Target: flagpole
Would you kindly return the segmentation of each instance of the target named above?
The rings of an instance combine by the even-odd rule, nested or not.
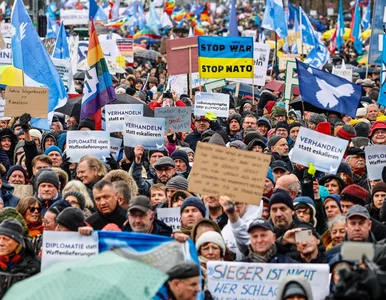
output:
[[[279,71],[278,68],[278,64],[277,49],[277,34],[275,31],[275,75],[276,73],[275,77],[276,81],[278,78],[278,74],[279,76],[278,71]]]
[[[302,32],[302,17],[300,11],[299,14],[299,20],[300,36],[301,52],[300,54],[303,60],[303,47]],[[301,9],[302,9],[300,4],[299,7]]]

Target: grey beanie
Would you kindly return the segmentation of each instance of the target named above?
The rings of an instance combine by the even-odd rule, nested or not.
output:
[[[314,124],[317,125],[322,122],[326,122],[327,120],[324,114],[313,113],[309,118],[309,122]]]
[[[275,145],[280,139],[285,138],[282,136],[275,135],[271,136],[268,142],[268,150],[271,151],[271,147]]]
[[[69,196],[75,196],[73,197],[77,198],[78,202],[79,205],[81,210],[83,211],[85,207],[85,198],[80,192],[76,191],[72,191],[70,192],[66,192],[68,193],[64,194],[63,199],[64,201]]]
[[[23,237],[22,232],[23,232],[23,228],[21,224],[18,220],[14,219],[5,219],[0,225],[0,235],[4,235],[13,239],[19,243],[20,245],[23,241]]]
[[[37,174],[36,187],[38,188],[41,183],[49,183],[53,184],[59,191],[59,180],[58,176],[55,172],[50,169],[41,169]]]
[[[72,207],[67,207],[69,208],[66,208],[58,215],[55,222],[71,230],[72,231],[78,231],[79,226],[80,227],[85,226],[84,219],[84,215],[82,211],[80,209]]]
[[[187,147],[180,147],[179,150],[182,150],[186,152],[187,154],[192,153],[194,156],[194,152],[191,148]]]
[[[182,176],[173,176],[166,184],[166,189],[171,188],[169,189],[174,189],[187,191],[188,187],[188,181]]]
[[[370,125],[365,122],[358,122],[354,127],[355,130],[358,137],[365,137],[367,138],[369,134],[370,130]]]

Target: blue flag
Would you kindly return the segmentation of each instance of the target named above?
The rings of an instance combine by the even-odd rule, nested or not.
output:
[[[380,105],[386,106],[386,47],[383,47],[382,56],[382,65],[380,77],[380,90],[377,102]],[[386,34],[383,34],[383,45],[386,45]]]
[[[299,7],[299,26],[301,30],[302,42],[308,45],[313,46],[315,45],[314,32],[312,25],[307,16],[301,7]]]
[[[159,33],[159,29],[163,28],[159,17],[155,9],[154,4],[151,0],[150,2],[149,14],[147,22],[147,26],[157,33]]]
[[[343,45],[343,36],[345,32],[344,19],[342,4],[342,0],[339,1],[338,15],[337,26],[336,31],[337,29],[336,40],[336,46],[338,51],[340,51],[340,50]]]
[[[229,23],[229,31],[228,36],[237,37],[239,36],[238,27],[237,29],[238,21],[237,23],[236,5],[236,0],[232,0],[231,3],[230,15],[229,18],[230,18]],[[257,17],[258,19],[258,16]]]
[[[360,9],[359,2],[358,0],[355,6],[354,17],[354,22],[351,34],[354,40],[354,48],[359,55],[361,55],[363,51],[363,47],[361,33],[361,24]]]
[[[62,59],[70,59],[69,44],[68,46],[67,38],[66,29],[65,31],[64,23],[62,22],[60,27],[58,36],[56,42],[53,55],[53,58]]]
[[[31,126],[43,129],[49,129],[55,108],[59,108],[67,103],[67,94],[65,88],[57,70],[53,64],[46,49],[41,41],[24,5],[22,0],[16,0],[13,7],[11,18],[11,22],[15,32],[12,36],[12,43],[13,63],[14,67],[23,71],[24,77],[24,86],[44,87],[49,89],[48,114],[48,119],[31,119]]]
[[[303,101],[321,109],[336,112],[354,117],[356,116],[356,112],[362,93],[362,86],[354,84],[340,77],[304,64],[297,60],[297,68],[300,93]]]
[[[288,34],[287,23],[284,12],[282,0],[267,0],[263,19],[261,27],[274,31],[278,34],[280,38],[285,38]]]
[[[108,20],[108,17],[101,7],[99,6],[98,5],[95,0],[89,0],[89,19],[92,18],[93,18],[94,21],[104,21]]]
[[[363,6],[362,15],[361,26],[362,24],[363,30],[367,30],[371,28],[371,21],[370,23],[371,15],[371,0],[369,0],[367,5],[365,6]]]
[[[59,31],[59,27],[56,22],[47,16],[47,29],[46,38],[57,38],[58,33]]]

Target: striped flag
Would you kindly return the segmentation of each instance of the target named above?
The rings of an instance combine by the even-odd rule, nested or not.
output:
[[[94,22],[91,21],[90,39],[88,48],[87,61],[89,68],[86,72],[83,92],[81,110],[81,118],[90,117],[94,119],[96,127],[96,130],[100,130],[102,125],[101,112],[101,108],[110,102],[116,100],[116,96],[110,74],[96,32]]]

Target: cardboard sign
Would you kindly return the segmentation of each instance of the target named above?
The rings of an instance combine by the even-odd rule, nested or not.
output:
[[[335,175],[345,152],[348,142],[349,141],[337,138],[308,129],[304,127],[300,127],[300,130],[294,146],[291,152],[290,158],[292,162],[308,167],[309,162],[313,164],[317,171],[327,172]]]
[[[365,147],[365,153],[367,172],[370,181],[371,180],[375,180],[382,179],[382,171],[384,166],[386,166],[386,146],[384,145],[373,145]]]
[[[61,9],[60,12],[60,20],[65,23],[63,24],[66,25],[84,25],[88,24],[89,20],[89,11],[84,9],[82,10],[73,9],[65,10]]]
[[[114,159],[117,160],[118,160],[118,155],[119,157],[120,150],[122,146],[122,139],[120,138],[110,137],[110,152]]]
[[[236,37],[204,36],[198,36],[198,59],[200,78],[251,78],[254,76],[253,69],[253,55],[254,49],[253,45],[254,41],[252,37]]]
[[[157,208],[157,218],[162,221],[173,229],[173,232],[177,232],[180,231],[181,219],[181,217],[180,208]]]
[[[164,148],[165,119],[161,118],[146,117],[142,117],[126,115],[125,118],[124,143],[125,146],[134,147],[141,145],[146,149],[151,150],[163,150]]]
[[[48,98],[49,96],[47,88],[28,87],[6,86],[6,103],[4,113],[5,116],[10,117],[16,117],[21,115],[27,111],[33,118],[47,118],[48,112]]]
[[[51,231],[44,231],[43,234],[41,267],[42,271],[57,263],[63,262],[84,260],[90,257],[98,254],[98,233],[94,231],[90,236],[82,235],[77,232]]]
[[[175,132],[189,132],[191,129],[191,115],[192,111],[191,107],[164,107],[160,108],[155,108],[155,118],[165,118],[165,129],[167,130],[171,129]]]
[[[288,101],[292,99],[292,88],[295,86],[299,86],[299,81],[297,77],[295,77],[296,63],[295,61],[287,61],[285,77],[285,84],[284,99]]]
[[[132,63],[134,62],[134,54],[133,43],[133,39],[130,39],[127,38],[123,39],[117,39],[116,42],[118,48],[122,56],[123,56],[126,58],[127,62]]]
[[[271,160],[270,155],[254,152],[224,147],[200,142],[197,146],[193,168],[190,173],[188,190],[196,193],[207,195],[225,195],[229,197],[234,201],[247,203],[257,205],[261,204],[260,203],[269,164]]]
[[[329,293],[329,268],[328,264],[277,264],[249,263],[230,262],[218,261],[209,261],[207,265],[208,283],[208,288],[214,299],[246,299],[275,300],[280,282],[286,277],[292,275],[296,275],[301,277],[310,283],[313,297],[316,300],[323,300]]]
[[[134,116],[143,116],[143,104],[109,104],[105,106],[105,111],[106,131],[111,132],[120,132],[124,130],[125,124],[125,115]]]
[[[14,189],[13,195],[20,198],[21,199],[31,196],[33,196],[33,186],[31,185],[15,184],[11,184],[11,185]]]
[[[198,72],[198,50],[197,46],[198,44],[197,37],[187,37],[189,38],[173,39],[168,39],[166,42],[167,59],[168,69],[168,73],[175,75],[184,74],[189,74],[189,61],[191,64],[191,72]],[[189,51],[190,53],[191,60],[189,60]]]
[[[67,131],[66,143],[67,147],[66,149],[67,155],[70,159],[71,162],[79,162],[80,158],[86,155],[94,156],[100,159],[106,158],[110,156],[110,136],[108,132],[104,131]]]
[[[208,112],[212,112],[218,117],[228,117],[229,113],[229,94],[213,93],[199,92],[195,94],[194,114],[198,116],[204,116]]]
[[[298,55],[292,54],[284,54],[283,56],[279,57],[279,69],[281,70],[285,70],[287,65],[288,60],[289,61],[291,61],[295,62],[295,60]]]

